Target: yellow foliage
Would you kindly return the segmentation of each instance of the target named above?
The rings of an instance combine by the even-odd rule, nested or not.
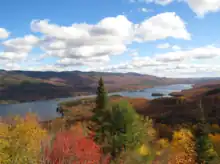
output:
[[[20,164],[26,164],[30,163],[32,164],[39,163],[39,159],[41,148],[41,142],[46,136],[46,131],[41,128],[35,116],[31,115],[27,115],[27,117],[25,118],[16,117],[13,119],[13,123],[9,124],[10,123],[1,123],[0,126],[0,145],[1,143],[0,150],[0,155],[1,153],[0,162],[2,164],[9,164],[13,163]]]
[[[138,150],[139,154],[143,156],[149,155],[150,151],[149,150],[145,144],[143,144]]]
[[[9,145],[8,139],[7,141],[5,137],[8,136],[8,126],[6,124],[0,123],[0,163],[7,162],[8,162],[7,160],[9,157],[7,153],[5,153],[5,147],[6,149]]]
[[[195,146],[194,137],[192,133],[188,130],[186,129],[182,129],[178,131],[175,131],[173,135],[173,139],[171,143],[172,147],[172,152],[170,156],[171,156],[169,164],[186,164],[184,163],[191,164],[195,164],[196,156]]]
[[[169,142],[168,139],[161,139],[157,141],[157,143],[161,149],[167,148],[169,146]]]

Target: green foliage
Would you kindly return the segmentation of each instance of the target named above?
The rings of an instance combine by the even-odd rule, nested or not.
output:
[[[213,145],[208,135],[203,135],[199,137],[198,136],[196,144],[197,146],[198,161],[201,163],[203,163],[207,164],[212,162],[216,160],[218,160],[218,162],[220,162],[219,159],[218,155],[214,149]]]
[[[106,154],[110,153],[113,158],[114,159],[118,157],[122,151],[127,151],[136,150],[145,144],[149,144],[148,143],[152,138],[154,133],[151,120],[147,119],[145,119],[139,116],[132,107],[127,101],[121,101],[120,103],[114,104],[100,116],[100,117],[96,119],[99,120],[101,124],[100,125],[96,132],[96,140],[101,144],[103,144],[103,150]]]
[[[106,108],[108,104],[108,100],[107,91],[105,89],[104,83],[102,78],[100,78],[97,90],[96,104],[96,108],[97,110],[104,109]]]

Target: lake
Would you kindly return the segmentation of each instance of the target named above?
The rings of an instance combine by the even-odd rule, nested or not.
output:
[[[40,120],[48,120],[53,119],[57,117],[60,117],[60,115],[56,110],[59,103],[63,101],[73,100],[77,100],[83,98],[89,97],[93,97],[95,95],[91,95],[89,96],[83,96],[67,98],[63,98],[50,100],[39,101],[22,103],[18,104],[0,104],[0,116],[4,117],[5,116],[10,116],[19,115],[24,116],[27,112],[31,112],[37,114]],[[154,93],[162,93],[166,97],[170,96],[168,94],[172,92],[176,92],[192,88],[192,84],[176,84],[174,85],[158,86],[153,88],[149,88],[139,91],[134,91],[132,92],[126,91],[108,94],[111,95],[115,95],[115,94],[123,96],[132,97],[141,97],[149,99],[153,99],[158,97],[152,97],[151,94]]]

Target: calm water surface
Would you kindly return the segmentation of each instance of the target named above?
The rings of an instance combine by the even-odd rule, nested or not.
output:
[[[31,102],[16,104],[0,104],[0,116],[8,116],[19,115],[23,116],[24,115],[28,112],[32,112],[37,114],[38,115],[40,120],[49,120],[58,117],[60,117],[60,114],[56,112],[56,109],[59,103],[63,101],[74,100],[87,97],[93,97],[93,95],[89,96],[84,96],[68,98],[55,99],[51,100],[39,101]],[[145,89],[140,91],[130,92],[125,91],[123,92],[113,93],[109,95],[111,95],[118,94],[122,96],[135,97],[143,97],[149,99],[157,98],[150,95],[153,93],[161,93],[165,95],[165,97],[169,96],[169,93],[183,90],[192,88],[192,84],[174,84],[176,85],[157,86],[157,87]]]

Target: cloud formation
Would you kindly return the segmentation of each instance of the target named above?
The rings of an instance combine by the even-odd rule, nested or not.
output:
[[[9,32],[5,29],[4,28],[0,28],[0,39],[5,39],[9,37],[10,33],[11,32]]]
[[[169,12],[165,13],[162,13],[145,20],[137,25],[126,18],[123,14],[115,17],[108,17],[103,19],[96,24],[88,24],[84,23],[80,24],[73,24],[69,26],[62,26],[52,23],[48,20],[33,20],[31,23],[31,28],[33,32],[37,32],[42,34],[43,39],[41,39],[40,44],[41,49],[45,52],[45,56],[51,56],[61,58],[58,64],[73,65],[90,65],[96,61],[97,63],[103,61],[107,62],[111,56],[116,55],[120,55],[124,53],[128,50],[128,45],[134,42],[145,42],[158,40],[165,39],[171,37],[177,39],[181,39],[190,40],[190,34],[187,30],[184,21],[178,16],[173,12]]]
[[[1,52],[0,58],[6,60],[13,60],[18,61],[16,60],[21,60],[28,56],[28,53],[31,52],[32,48],[38,44],[39,40],[36,36],[32,35],[27,35],[21,38],[16,38],[7,40],[3,42],[2,43],[2,47],[3,45],[4,52]]]
[[[165,6],[166,5],[167,5],[173,2],[175,0],[131,0],[129,1],[133,3],[136,2],[140,2],[149,3],[153,3]]]
[[[168,43],[161,43],[163,44],[158,44],[156,47],[159,49],[166,49],[170,48],[175,51],[182,50],[180,49],[182,48],[177,45],[172,45]]]
[[[164,49],[169,52],[157,54],[149,54],[130,48],[136,48],[129,45],[134,43],[143,45],[151,42],[173,38],[171,39],[191,40],[191,35],[187,29],[187,23],[183,20],[174,12],[164,12],[148,18],[138,23],[134,23],[125,16],[121,15],[114,17],[108,17],[101,20],[95,24],[77,23],[67,26],[58,25],[48,20],[33,20],[30,25],[33,34],[22,37],[5,39],[1,44],[3,50],[0,54],[0,64],[5,69],[19,69],[34,70],[44,70],[61,71],[79,69],[81,70],[86,69],[94,71],[125,72],[135,72],[147,74],[152,74],[160,76],[168,76],[193,74],[200,72],[210,72],[210,70],[220,73],[218,66],[197,64],[192,64],[191,60],[204,61],[211,59],[220,59],[220,48],[214,45],[210,45],[187,50],[177,45],[170,44],[168,40],[162,44],[156,45],[157,48]],[[124,55],[130,59],[119,64],[110,64],[111,58],[117,55]],[[30,60],[33,48],[40,48],[42,51],[36,59]],[[42,61],[50,56],[55,59],[52,64],[46,64]],[[151,55],[151,57],[143,57],[143,55]]]
[[[130,0],[130,2],[137,2],[152,3],[165,6],[166,5],[168,5],[175,1],[176,2],[183,2],[187,3],[189,7],[190,7],[193,12],[197,14],[197,16],[202,17],[207,14],[211,12],[216,12],[220,11],[220,0]]]
[[[136,26],[136,33],[135,31],[136,41],[142,42],[145,41],[152,41],[169,38],[170,37],[177,39],[181,39],[190,40],[191,38],[191,36],[189,32],[187,31],[185,23],[175,12],[165,12],[167,13],[162,13],[154,16],[150,18],[145,20],[141,23],[137,25]]]
[[[220,11],[220,0],[185,0],[185,1],[189,6],[198,16],[202,17],[206,14],[210,12],[216,12]]]
[[[208,45],[208,46],[196,48],[195,49],[171,52],[166,53],[162,54],[156,54],[155,57],[156,60],[164,62],[178,62],[191,59],[209,59],[220,56],[220,48],[210,45]]]
[[[165,43],[163,44],[159,44],[158,43],[157,48],[162,49],[166,49],[170,47],[171,45],[169,43]]]
[[[190,62],[193,60],[202,61],[206,61],[214,59],[218,61],[220,60],[220,48],[208,45],[209,46],[200,47],[189,50],[176,51],[172,51],[167,53],[160,54],[156,54],[151,57],[134,57],[131,61],[127,61],[116,65],[105,66],[98,68],[91,68],[91,70],[101,71],[114,72],[136,72],[146,74],[150,74],[159,76],[176,77],[200,77],[205,75],[208,76],[220,76],[220,66],[213,64],[208,63],[206,64],[198,64]]]

